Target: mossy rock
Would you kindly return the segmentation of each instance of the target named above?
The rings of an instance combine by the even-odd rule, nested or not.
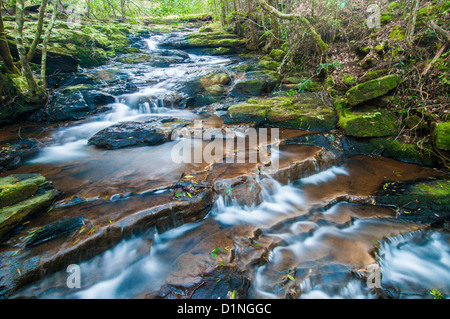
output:
[[[338,115],[339,119],[338,124],[344,131],[346,135],[358,137],[379,137],[396,135],[399,131],[399,126],[397,122],[398,118],[395,114],[384,109],[377,109],[361,111],[354,110],[344,107],[338,111]]]
[[[205,89],[214,85],[225,85],[230,83],[231,82],[231,78],[230,77],[227,73],[223,72],[213,72],[204,76],[200,77],[199,81],[203,88],[205,88]]]
[[[436,148],[446,151],[450,151],[450,122],[445,122],[441,123],[437,123],[433,124],[432,129],[432,136],[433,142]]]
[[[286,52],[282,50],[278,49],[273,49],[269,54],[270,57],[274,60],[278,62],[281,62],[286,54]]]
[[[405,143],[394,139],[390,139],[386,145],[383,155],[405,162],[426,166],[431,166],[435,163],[435,159],[433,155],[430,147],[426,150],[420,149],[416,143]]]
[[[187,41],[188,45],[193,48],[200,48],[223,47],[234,48],[239,47],[245,45],[245,39],[238,38],[237,35],[228,33],[218,32],[211,32],[207,33],[201,33],[189,34]]]
[[[250,99],[245,103],[229,106],[226,121],[228,123],[240,123],[244,122],[249,123],[263,124],[278,127],[294,128],[308,130],[329,130],[334,128],[336,124],[336,118],[334,109],[324,105],[320,98],[312,95],[304,95],[306,94],[295,97],[275,97],[267,99]]]
[[[261,71],[254,71],[246,73],[246,78],[237,81],[233,87],[230,92],[232,96],[237,97],[244,97],[259,96],[263,94],[271,92],[281,81],[281,74],[274,71],[268,70],[263,70]]]
[[[274,71],[278,69],[279,65],[277,61],[269,60],[260,60],[262,61],[258,62],[258,67],[264,69],[268,70],[272,70]]]
[[[386,205],[397,207],[401,219],[409,220],[417,222],[428,223],[439,227],[443,226],[442,223],[450,217],[450,180],[446,179],[437,179],[433,177],[429,179],[412,182],[398,183],[400,182],[388,182],[384,184],[382,189],[376,194],[375,199],[377,204]]]
[[[396,75],[388,75],[383,77],[365,82],[357,85],[347,91],[346,94],[347,99],[350,106],[354,106],[366,101],[376,98],[380,96],[384,95],[399,85],[401,81],[400,77]]]
[[[357,82],[361,83],[376,79],[381,77],[387,74],[390,71],[387,69],[384,69],[380,70],[372,70],[367,72],[357,80],[359,81]]]
[[[9,233],[19,226],[33,215],[48,208],[56,197],[60,195],[60,192],[52,187],[50,183],[44,177],[39,174],[24,174],[20,175],[12,175],[0,179],[0,239],[5,239]]]

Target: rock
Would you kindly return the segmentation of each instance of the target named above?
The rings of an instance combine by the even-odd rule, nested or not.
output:
[[[281,62],[286,54],[287,53],[282,50],[278,49],[273,49],[269,54],[270,57],[274,60],[278,62]]]
[[[227,73],[223,72],[213,72],[209,74],[201,77],[199,80],[201,84],[205,89],[213,85],[225,85],[230,83],[231,79],[229,75]]]
[[[246,78],[237,81],[231,90],[231,95],[235,97],[242,97],[259,96],[270,92],[280,83],[281,79],[281,75],[277,72],[268,70],[262,71],[254,71],[246,73]]]
[[[41,174],[23,174],[21,175],[11,175],[0,179],[0,239],[5,239],[11,232],[25,221],[35,214],[40,212],[48,208],[56,197],[61,193],[53,187]]]
[[[143,53],[135,53],[119,56],[117,59],[118,62],[129,64],[136,64],[145,63],[155,67],[167,67],[172,64],[179,63],[185,63],[191,60],[188,55],[182,53],[174,54],[176,53],[166,54],[170,51],[166,50],[151,54]]]
[[[384,184],[382,189],[377,192],[375,199],[378,205],[388,205],[396,207],[399,214],[400,218],[417,222],[428,223],[434,223],[450,217],[450,180],[446,179],[438,179],[432,178],[432,179],[401,183],[395,182],[389,182]]]
[[[271,125],[271,126],[293,128],[309,130],[329,130],[334,128],[337,122],[334,109],[324,105],[320,97],[310,94],[305,94],[295,97],[276,97],[268,99],[250,99],[245,103],[229,106],[227,113],[226,123],[238,123],[242,122]]]
[[[181,288],[173,284],[166,284],[161,287],[159,291],[151,294],[146,294],[145,299],[161,298],[172,299],[176,298],[201,299],[230,299],[229,293],[234,291],[235,297],[237,299],[244,299],[248,298],[248,293],[250,286],[250,281],[237,266],[220,266],[206,273],[202,274],[201,282],[198,282],[197,278],[193,278],[191,284]]]
[[[35,230],[26,242],[26,247],[31,247],[36,246],[51,240],[57,238],[68,235],[85,224],[83,223],[84,217],[63,217],[59,220],[51,223],[39,228],[40,229]]]
[[[450,151],[450,122],[444,122],[442,123],[435,123],[432,128],[432,136],[433,142],[436,148],[446,151]]]
[[[195,77],[179,85],[177,91],[182,93],[183,96],[181,104],[187,107],[204,106],[221,101],[225,96],[225,86],[231,82],[231,78],[227,73],[220,71],[214,71],[202,76]]]
[[[85,101],[82,91],[67,91],[65,92],[55,92],[53,96],[50,98],[50,102],[42,111],[42,119],[48,121],[52,122],[65,121],[76,120],[80,119],[85,116],[91,114],[96,108],[91,106]]]
[[[188,36],[175,34],[170,36],[163,40],[160,44],[161,47],[173,48],[182,50],[189,49],[203,49],[222,48],[226,48],[228,53],[237,53],[241,51],[245,48],[245,39],[238,38],[236,34],[220,32],[204,32],[202,33],[193,33],[186,35]]]
[[[110,149],[117,149],[126,147],[146,145],[149,146],[164,143],[170,139],[170,135],[175,128],[183,127],[187,122],[178,121],[172,118],[155,118],[140,122],[123,122],[106,128],[98,132],[88,140],[88,144],[94,145],[98,147]]]
[[[391,90],[395,88],[400,84],[401,80],[400,76],[394,75],[388,75],[383,77],[365,82],[357,85],[347,91],[346,94],[349,106],[353,106],[386,94]]]
[[[0,170],[9,170],[18,167],[23,161],[32,156],[38,153],[40,148],[38,142],[32,139],[23,139],[13,143],[5,145],[1,147],[2,151],[0,153]]]
[[[84,99],[90,107],[94,109],[99,106],[102,106],[116,102],[115,101],[115,97],[110,94],[101,91],[93,90],[85,90],[87,91],[83,91],[83,95]]]
[[[268,70],[272,70],[274,71],[278,69],[279,65],[277,61],[269,60],[262,60],[258,63],[258,67],[264,69]]]
[[[344,130],[345,134],[357,137],[379,137],[396,135],[400,130],[399,126],[397,122],[398,118],[391,112],[384,109],[367,109],[363,111],[350,110],[349,108],[345,108],[338,111],[338,125]]]

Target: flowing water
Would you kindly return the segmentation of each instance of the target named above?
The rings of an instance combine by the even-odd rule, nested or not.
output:
[[[189,61],[165,67],[150,67],[144,64],[129,65],[117,62],[88,70],[92,74],[130,73],[139,91],[131,93],[118,94],[109,112],[93,115],[82,121],[70,123],[61,127],[49,127],[45,138],[47,146],[26,164],[10,173],[42,173],[59,189],[64,191],[63,199],[55,206],[54,212],[39,217],[29,225],[30,229],[54,220],[52,216],[83,216],[104,227],[136,212],[143,212],[159,203],[166,204],[173,200],[171,191],[165,187],[178,181],[182,174],[208,174],[217,181],[234,179],[249,173],[253,179],[248,193],[241,188],[228,187],[226,192],[218,193],[213,205],[206,215],[192,220],[174,220],[170,227],[149,227],[122,239],[111,247],[78,262],[81,272],[81,287],[69,289],[67,285],[68,272],[64,269],[46,275],[19,290],[12,297],[65,298],[137,298],[161,295],[161,289],[167,292],[166,298],[195,297],[205,275],[222,265],[240,269],[251,282],[247,298],[376,298],[376,292],[368,286],[366,266],[379,263],[382,287],[394,297],[407,298],[430,297],[429,290],[435,288],[448,295],[450,291],[450,250],[448,233],[399,220],[392,208],[374,205],[369,197],[386,181],[399,179],[398,172],[402,172],[402,180],[422,178],[434,175],[433,170],[378,157],[355,156],[321,167],[316,160],[312,160],[309,174],[284,182],[279,178],[261,177],[253,172],[259,166],[242,164],[176,163],[169,158],[176,140],[159,145],[110,150],[100,149],[87,144],[88,138],[102,129],[121,122],[167,116],[190,120],[201,119],[211,127],[223,125],[223,118],[214,114],[204,114],[193,109],[177,108],[175,101],[179,84],[212,70],[226,70],[242,61],[235,57],[209,56],[189,52]],[[283,164],[313,158],[320,148],[306,145],[280,146],[279,155]],[[144,40],[149,52],[159,52],[158,43],[165,35],[155,35]],[[41,251],[37,248],[30,253],[19,253],[22,263],[33,263]],[[22,247],[21,237],[8,241],[3,253],[12,252]],[[296,130],[282,130],[281,138],[306,134]],[[57,243],[45,247],[56,252],[62,252]],[[83,198],[83,204],[73,203],[74,198]],[[240,193],[249,200],[238,201]],[[179,287],[185,287],[190,293],[180,292]]]

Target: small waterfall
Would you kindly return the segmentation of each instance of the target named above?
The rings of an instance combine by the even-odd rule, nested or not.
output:
[[[392,289],[400,292],[400,297],[431,297],[429,292],[432,288],[437,289],[447,296],[450,294],[450,275],[449,271],[450,259],[450,250],[448,244],[450,237],[448,233],[428,231],[415,231],[390,238],[382,242],[378,251],[381,274],[382,274],[382,284]]]

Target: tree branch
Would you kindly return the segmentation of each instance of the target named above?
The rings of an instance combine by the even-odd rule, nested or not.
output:
[[[328,45],[322,40],[320,36],[315,29],[308,20],[304,17],[299,15],[293,14],[286,14],[279,11],[275,8],[267,3],[266,0],[257,0],[263,9],[268,12],[281,19],[296,21],[301,22],[308,30],[311,34],[316,45],[320,53],[324,54],[328,49]]]

